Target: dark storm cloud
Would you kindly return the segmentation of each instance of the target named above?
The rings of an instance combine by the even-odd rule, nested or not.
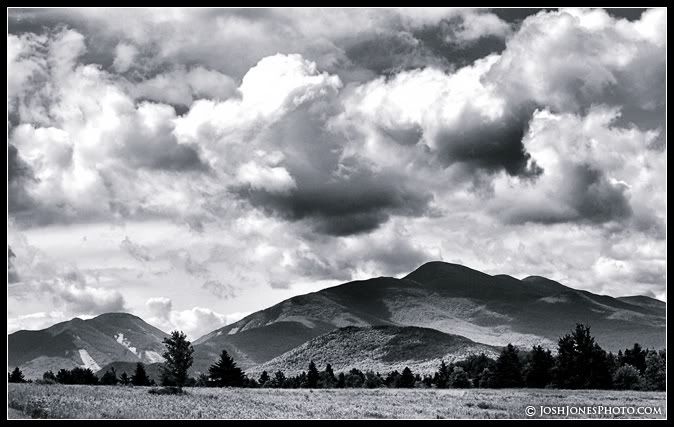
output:
[[[632,211],[625,186],[618,184],[614,184],[609,181],[603,172],[588,164],[572,165],[566,172],[563,183],[555,200],[552,204],[541,204],[537,206],[528,206],[524,203],[518,206],[504,207],[501,213],[508,223],[515,224],[521,224],[529,222],[547,224],[566,223],[571,222],[597,224],[602,224],[612,221],[623,222],[631,217]]]
[[[147,144],[140,143],[126,146],[130,149],[125,154],[130,164],[135,167],[143,167],[154,169],[172,171],[207,171],[210,169],[208,165],[202,161],[195,147],[187,145],[178,144],[174,142],[165,144],[160,148]]]
[[[36,181],[32,169],[21,157],[17,148],[13,145],[9,144],[7,153],[8,157],[8,211],[13,214],[29,210],[35,206],[35,202],[25,189],[29,184]]]
[[[314,182],[298,180],[297,188],[285,193],[276,193],[244,187],[235,190],[238,195],[250,201],[253,205],[292,221],[308,219],[317,232],[331,235],[342,236],[370,231],[387,221],[391,215],[418,216],[423,215],[428,209],[432,196],[423,189],[410,188],[401,177],[394,174],[378,175],[366,170],[362,170],[347,177],[334,179],[321,181]]]
[[[528,119],[525,114],[518,117],[508,115],[499,121],[481,125],[480,112],[467,110],[462,115],[461,122],[475,124],[448,131],[443,131],[438,135],[439,155],[447,164],[460,163],[470,166],[473,171],[484,170],[490,172],[505,170],[509,175],[532,178],[544,172],[534,161],[530,162],[531,156],[525,149],[522,140],[527,130]]]

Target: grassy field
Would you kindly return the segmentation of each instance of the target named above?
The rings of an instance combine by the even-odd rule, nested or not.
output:
[[[155,395],[148,393],[148,387],[143,387],[9,384],[8,397],[8,418],[261,418],[480,418],[540,418],[540,405],[557,406],[593,406],[658,407],[662,414],[642,415],[613,414],[573,416],[569,418],[666,418],[666,394],[662,392],[641,392],[513,389],[501,390],[473,389],[469,390],[403,389],[334,389],[322,390],[290,389],[235,389],[187,388],[188,395]],[[526,416],[525,409],[529,405],[535,407],[536,413],[533,417]],[[565,418],[564,416],[544,415],[543,418]]]

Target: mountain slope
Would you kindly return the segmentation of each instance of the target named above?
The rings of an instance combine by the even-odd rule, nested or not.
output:
[[[446,334],[437,330],[425,328],[389,326],[359,327],[351,326],[337,329],[313,339],[267,362],[252,368],[247,372],[254,375],[266,370],[271,373],[280,370],[289,373],[295,374],[307,369],[308,363],[313,360],[321,370],[327,363],[331,364],[335,372],[348,370],[355,367],[364,371],[371,370],[380,372],[401,371],[408,365],[414,372],[427,373],[435,372],[441,360],[449,362],[463,358],[470,354],[484,353],[492,357],[497,357],[499,349],[494,347],[474,342],[462,336]]]
[[[505,275],[489,275],[460,265],[441,262],[429,262],[401,279],[385,277],[347,283],[312,293],[291,298],[210,333],[195,341],[195,371],[207,369],[206,361],[212,361],[221,349],[226,348],[244,368],[250,368],[279,356],[297,345],[338,328],[349,326],[412,326],[435,329],[448,334],[460,335],[476,342],[499,346],[509,343],[527,347],[538,344],[554,349],[559,337],[568,332],[579,322],[590,325],[598,341],[605,349],[615,351],[638,342],[646,347],[663,348],[665,344],[665,303],[645,296],[615,298],[574,289],[541,276],[531,276],[521,280]]]
[[[108,313],[86,320],[77,318],[54,325],[46,329],[37,331],[18,331],[8,336],[8,367],[20,366],[28,378],[38,378],[47,370],[55,371],[62,368],[70,369],[76,366],[88,367],[95,371],[100,370],[102,366],[115,361],[141,362],[150,363],[162,361],[161,353],[165,350],[161,340],[169,335],[146,323],[139,317],[124,313]]]

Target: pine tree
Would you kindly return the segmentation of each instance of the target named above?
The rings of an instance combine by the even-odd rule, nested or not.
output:
[[[315,364],[312,359],[309,365],[308,370],[306,381],[306,387],[309,388],[317,388],[320,375]]]
[[[115,385],[118,383],[118,379],[114,367],[112,367],[111,370],[106,371],[104,375],[101,377],[100,382],[103,385]]]
[[[409,367],[406,366],[403,370],[399,379],[398,383],[398,387],[403,388],[413,388],[415,383],[415,378],[412,372]]]
[[[318,385],[321,388],[334,388],[337,383],[337,379],[335,376],[332,366],[328,363],[324,371],[320,373]]]
[[[518,349],[509,343],[503,350],[496,361],[495,370],[495,386],[499,388],[519,387],[523,386],[521,361],[519,360]]]
[[[218,387],[228,386],[233,387],[240,387],[243,385],[244,375],[241,369],[237,367],[232,357],[228,354],[226,350],[222,350],[220,358],[216,363],[209,367],[209,376],[213,381],[214,385]]]
[[[269,380],[270,382],[270,377],[266,370],[264,371],[263,371],[258,380],[260,387],[264,387],[268,386]]]
[[[651,390],[665,391],[666,387],[666,351],[662,349],[659,353],[651,349],[646,357],[646,366],[644,374],[645,385]]]
[[[152,381],[150,379],[147,375],[144,365],[138,361],[135,372],[131,378],[131,383],[135,386],[147,386],[151,385]]]
[[[647,351],[642,348],[638,343],[634,343],[633,348],[625,350],[624,355],[621,361],[621,365],[629,364],[638,370],[642,375],[646,368],[646,361]]]
[[[277,388],[284,388],[286,385],[286,378],[284,373],[280,370],[275,373],[275,376],[272,382],[272,387]]]
[[[534,346],[528,356],[528,362],[525,371],[524,379],[526,387],[539,388],[543,388],[552,381],[551,371],[554,364],[554,358],[549,349],[546,352],[539,344],[538,346]]]
[[[125,386],[129,384],[130,383],[130,379],[125,371],[120,376],[119,380],[120,384],[124,385]]]
[[[337,380],[337,388],[345,388],[346,386],[346,377],[344,373],[342,372],[341,371],[338,375]]]
[[[188,370],[191,366],[193,362],[193,355],[194,349],[184,333],[180,331],[173,331],[170,337],[163,340],[167,350],[162,355],[165,360],[162,370],[162,385],[177,386],[180,388],[188,382]]]
[[[15,367],[15,368],[12,372],[8,374],[8,381],[11,383],[23,383],[27,382],[25,379],[23,372],[17,367]]]
[[[447,388],[449,385],[449,381],[450,371],[448,367],[442,359],[439,369],[435,373],[433,381],[437,388]]]
[[[365,372],[365,378],[363,386],[366,388],[378,388],[384,386],[384,381],[378,373],[376,374],[370,370]]]

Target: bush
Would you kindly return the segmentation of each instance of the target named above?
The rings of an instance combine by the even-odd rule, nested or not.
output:
[[[163,395],[183,395],[188,393],[181,388],[182,387],[172,386],[164,386],[166,387],[156,388],[152,388],[148,391],[150,394]]]
[[[643,388],[644,383],[643,379],[636,368],[630,365],[624,365],[617,369],[614,375],[613,380],[614,388],[622,390],[639,390]]]

